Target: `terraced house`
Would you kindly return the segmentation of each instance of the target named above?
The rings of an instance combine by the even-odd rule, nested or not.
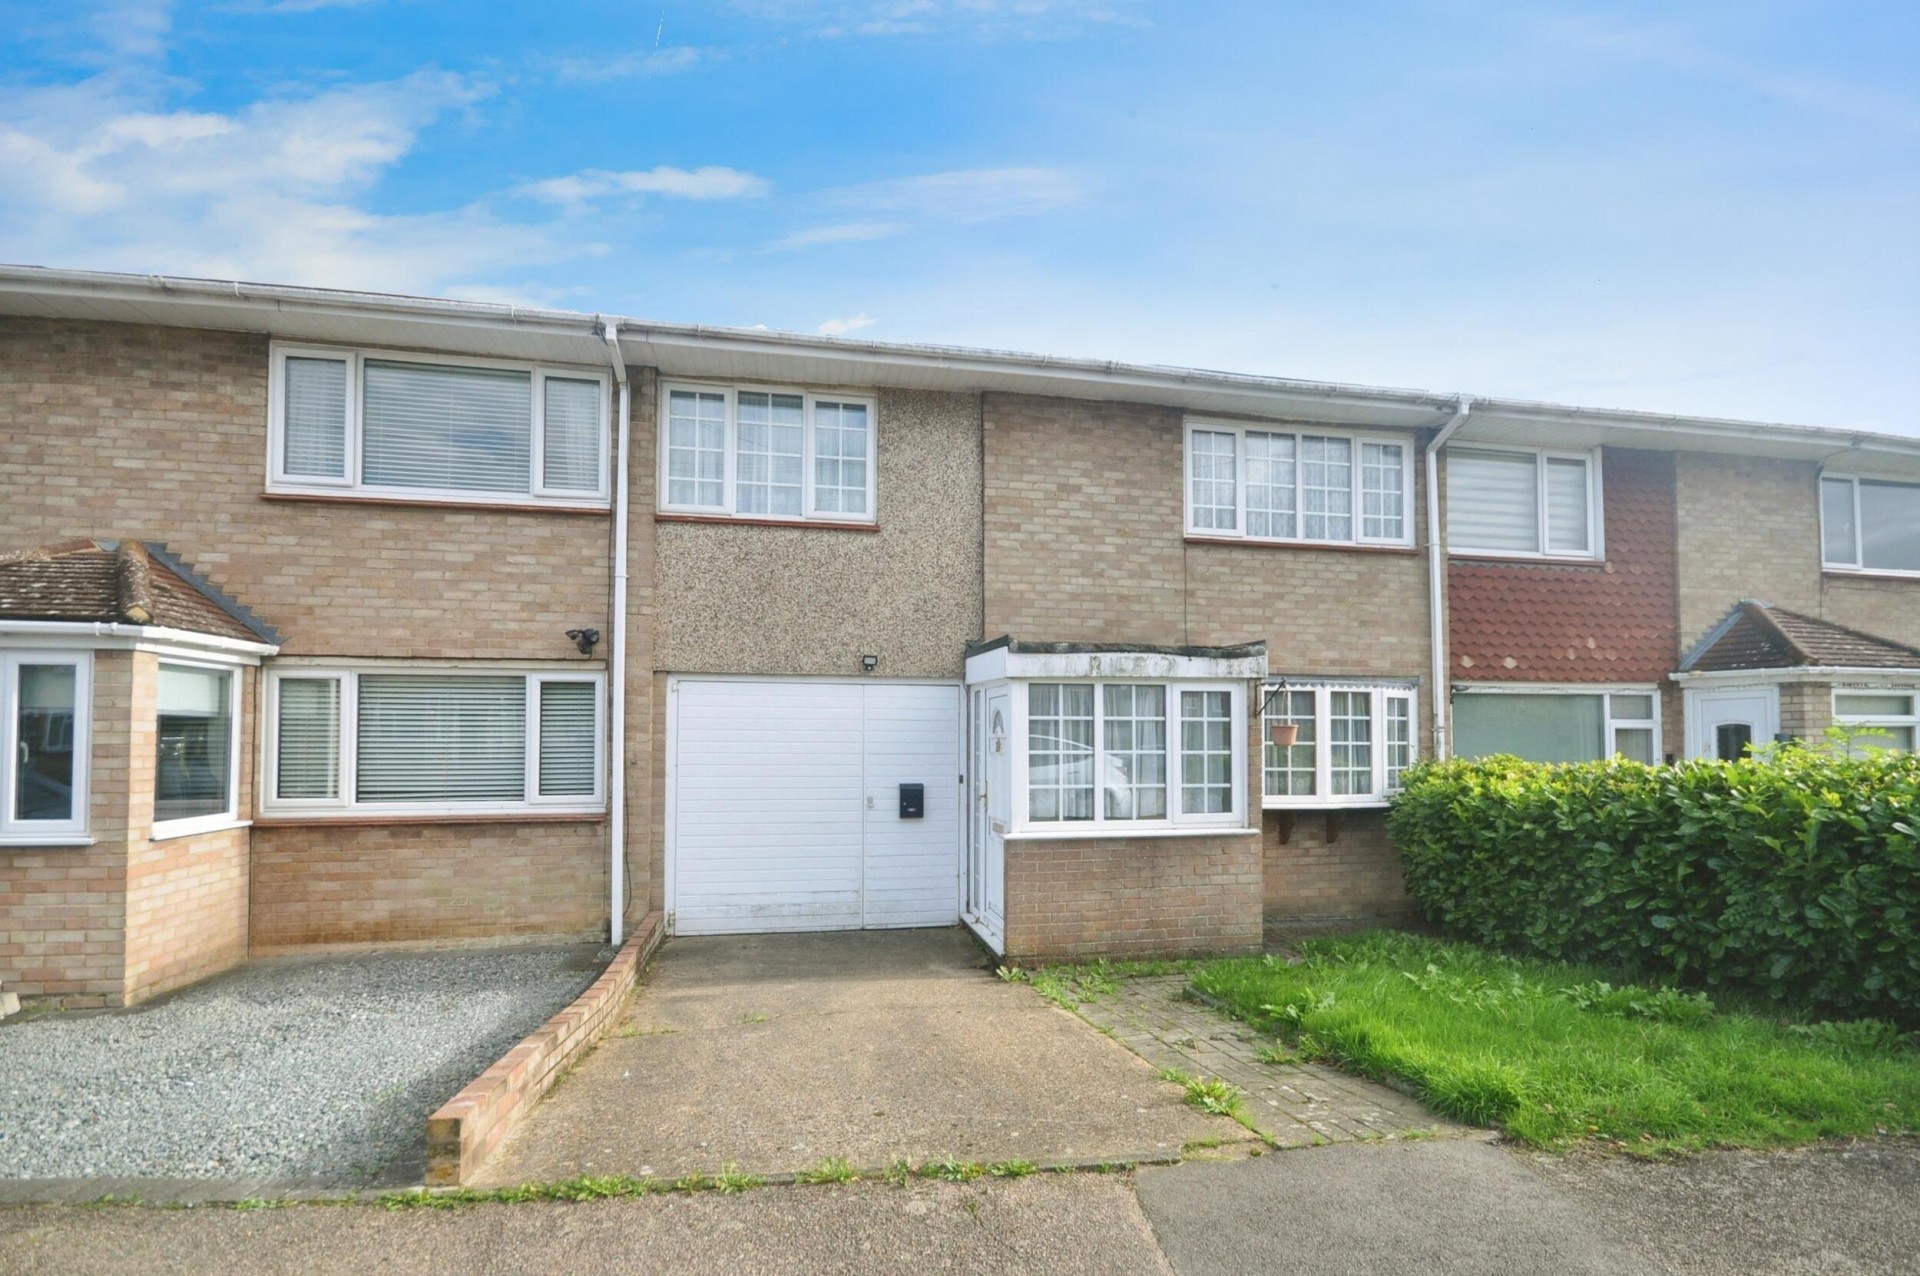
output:
[[[1920,440],[1170,369],[659,324],[603,316],[249,284],[5,268],[0,290],[0,986],[71,1003],[129,1004],[263,953],[608,935],[657,910],[678,933],[966,924],[1007,958],[1253,950],[1265,919],[1393,914],[1406,906],[1383,811],[1416,758],[1507,751],[1541,759],[1714,757],[1848,723],[1870,743],[1913,749],[1920,711]]]

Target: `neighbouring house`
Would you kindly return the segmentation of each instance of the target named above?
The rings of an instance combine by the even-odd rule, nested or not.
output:
[[[257,955],[374,946],[615,937],[656,909],[677,934],[967,924],[1006,959],[1253,950],[1268,920],[1393,915],[1407,908],[1384,811],[1403,771],[1421,757],[1505,751],[1543,759],[1713,757],[1842,721],[1869,743],[1914,748],[1920,674],[1920,439],[745,330],[329,290],[6,267],[0,278],[0,985],[31,998],[126,1005]]]

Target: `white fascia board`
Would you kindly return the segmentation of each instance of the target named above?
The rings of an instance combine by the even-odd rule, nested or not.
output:
[[[0,620],[0,639],[19,637],[39,645],[85,649],[119,649],[153,651],[162,654],[192,653],[197,659],[217,658],[236,665],[256,665],[279,650],[275,645],[162,627],[103,622]]]
[[[1718,685],[1725,684],[1751,685],[1840,680],[1878,682],[1901,685],[1920,682],[1920,669],[1828,666],[1806,666],[1781,669],[1729,670],[1669,674],[1669,678],[1678,683]]]
[[[1268,666],[1267,655],[1225,658],[1142,651],[1125,651],[1024,653],[1001,648],[1004,665],[1003,677],[1019,680],[1045,679],[1198,680],[1248,680],[1265,678]]]
[[[1007,679],[1007,647],[1002,645],[968,657],[965,663],[965,683],[970,686]]]

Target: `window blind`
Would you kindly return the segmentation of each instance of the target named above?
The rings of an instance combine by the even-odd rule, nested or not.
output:
[[[1481,452],[1450,448],[1447,459],[1448,537],[1453,548],[1532,553],[1540,551],[1537,464],[1532,453]]]
[[[552,377],[543,381],[543,487],[597,494],[601,485],[601,430],[602,387],[597,381]]]
[[[1823,539],[1823,561],[1828,564],[1845,565],[1858,565],[1857,554],[1853,480],[1845,478],[1837,479],[1822,479],[1821,488]]]
[[[161,821],[222,813],[229,809],[231,790],[231,673],[162,664],[159,669],[156,724],[156,769],[154,781],[154,818]]]
[[[1858,484],[1858,509],[1863,566],[1869,569],[1908,571],[1920,571],[1920,486],[1862,479]]]
[[[288,356],[284,362],[284,434],[282,466],[286,475],[313,478],[346,479],[346,461],[348,365],[345,360]]]
[[[360,676],[356,789],[360,802],[449,802],[521,801],[525,799],[526,685],[522,676],[459,676],[367,674]]]
[[[544,797],[567,796],[592,796],[596,787],[596,686],[590,682],[544,681],[539,684],[539,795]]]
[[[1550,457],[1546,459],[1547,520],[1548,553],[1585,554],[1592,550],[1589,528],[1590,506],[1588,491],[1587,462],[1578,459]]]
[[[335,678],[282,678],[278,683],[278,739],[276,757],[276,796],[282,799],[333,799],[339,796],[339,767],[340,681]]]
[[[1603,756],[1605,720],[1604,696],[1597,694],[1461,694],[1453,698],[1455,752],[1462,758],[1478,758],[1503,753],[1538,762],[1592,761]]]
[[[363,364],[363,482],[369,485],[450,490],[529,493],[530,489],[531,411],[531,373],[518,371],[368,360]]]

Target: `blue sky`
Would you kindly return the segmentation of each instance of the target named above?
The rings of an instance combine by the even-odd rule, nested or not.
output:
[[[0,259],[518,301],[674,320],[916,340],[1920,434],[1920,5],[1888,3],[1153,3],[1148,0],[739,0],[580,6],[553,0],[446,5],[387,0],[235,0],[217,5],[0,0]]]

